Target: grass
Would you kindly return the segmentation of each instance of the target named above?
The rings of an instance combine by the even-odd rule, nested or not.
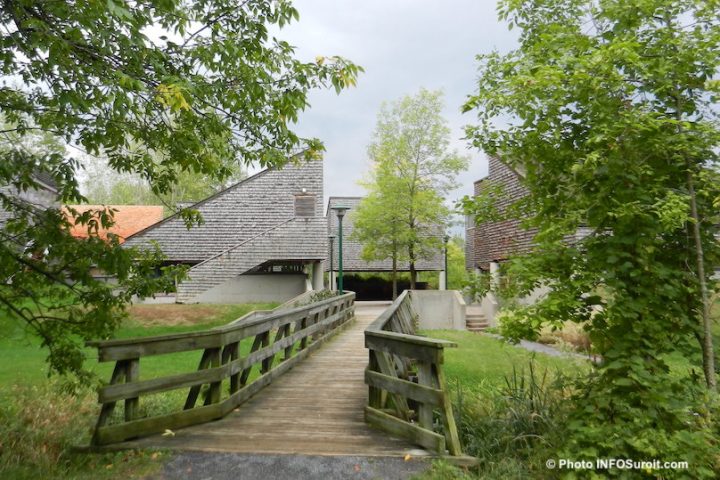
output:
[[[445,330],[435,330],[424,333],[432,337],[456,342],[459,347],[444,349],[445,359],[444,369],[451,389],[456,391],[458,383],[466,391],[483,391],[500,388],[505,385],[505,378],[513,374],[513,368],[524,368],[532,358],[537,366],[552,373],[557,372],[571,374],[588,368],[588,361],[567,357],[553,357],[540,353],[533,353],[491,337],[465,331]]]
[[[128,318],[116,333],[116,338],[127,338],[179,333],[214,327],[227,323],[240,317],[253,310],[265,310],[277,307],[275,303],[258,304],[214,305],[137,305],[130,308]],[[48,372],[45,360],[48,352],[41,348],[39,340],[26,331],[25,326],[10,318],[0,316],[0,350],[2,354],[0,365],[0,385],[7,387],[14,385],[36,385],[46,380]],[[158,357],[143,358],[141,374],[142,378],[151,378],[196,367],[199,360],[197,351]],[[87,348],[88,367],[104,379],[108,378],[114,365],[111,363],[98,364],[91,359],[96,358],[96,350]],[[4,387],[0,393],[0,397],[9,390]]]
[[[587,360],[569,356],[555,357],[540,353],[534,353],[492,337],[464,331],[438,330],[423,332],[429,336],[456,342],[458,347],[444,349],[445,362],[443,366],[453,402],[458,429],[465,454],[476,456],[481,464],[470,474],[442,462],[434,462],[429,470],[418,476],[418,480],[487,478],[492,479],[513,479],[536,478],[536,471],[530,466],[537,462],[530,459],[536,450],[562,421],[561,411],[569,391],[558,378],[574,377],[587,371],[591,366]]]
[[[478,456],[481,465],[471,474],[441,462],[434,462],[429,470],[418,476],[417,480],[439,480],[479,478],[505,480],[543,477],[547,473],[543,466],[544,459],[550,457],[558,432],[566,421],[568,382],[554,382],[552,373],[557,372],[568,375],[581,374],[590,367],[586,361],[565,357],[550,357],[540,354],[535,355],[491,338],[465,332],[447,331],[425,332],[433,337],[446,339],[458,343],[458,349],[446,349],[444,366],[453,395],[458,425],[466,453]],[[698,352],[697,358],[688,359],[678,354],[668,359],[672,369],[679,375],[685,375],[692,368],[701,373],[701,360]],[[716,348],[720,345],[720,297],[716,297],[713,309],[715,323],[713,328]],[[536,371],[529,373],[531,359]],[[550,373],[545,377],[544,368]]]
[[[165,455],[161,452],[126,452],[99,454],[86,454],[73,452],[73,446],[87,445],[98,412],[97,397],[93,389],[83,389],[76,398],[62,392],[56,380],[47,378],[46,353],[40,346],[39,341],[26,332],[25,327],[12,319],[0,317],[0,386],[0,478],[33,480],[46,478],[87,479],[118,479],[141,478],[158,470]],[[131,307],[128,318],[117,332],[116,338],[126,338],[178,333],[215,327],[236,319],[253,310],[273,309],[278,304],[246,304],[242,305],[140,305]],[[196,370],[200,356],[199,351],[143,358],[141,365],[142,379]],[[141,411],[155,415],[179,408],[187,392],[183,390],[152,396],[141,402]],[[93,360],[96,352],[88,348],[88,368],[95,371],[102,380],[109,379],[114,362],[99,364]],[[241,353],[249,351],[252,339],[241,343]],[[122,415],[122,402],[117,410],[117,415]]]

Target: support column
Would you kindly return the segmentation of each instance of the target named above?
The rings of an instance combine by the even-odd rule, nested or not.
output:
[[[305,292],[313,290],[312,273],[313,267],[312,269],[312,264],[304,264],[303,267],[303,272],[305,275]]]
[[[499,300],[494,292],[496,291],[500,283],[500,272],[499,263],[495,262],[490,262],[489,267],[490,272],[492,289],[488,296],[489,304],[486,312],[486,316],[490,325],[492,326],[496,326],[495,318],[500,309]]]
[[[318,261],[312,264],[312,273],[311,282],[312,290],[323,290],[323,267],[322,262]]]
[[[439,274],[439,282],[438,287],[439,285],[439,290],[446,290],[447,288],[447,276],[445,271],[440,271]]]

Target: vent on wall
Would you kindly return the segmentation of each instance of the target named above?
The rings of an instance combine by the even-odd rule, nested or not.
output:
[[[311,194],[303,194],[301,195],[295,195],[295,217],[315,217],[316,196]]]

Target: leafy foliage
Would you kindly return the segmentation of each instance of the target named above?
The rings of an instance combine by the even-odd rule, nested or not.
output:
[[[189,203],[200,201],[218,191],[242,180],[247,175],[236,160],[223,161],[232,173],[222,181],[207,175],[190,172],[180,172],[177,179],[168,192],[159,196],[153,193],[149,182],[140,175],[131,173],[118,173],[110,168],[106,159],[95,157],[89,157],[82,162],[85,170],[85,178],[81,185],[81,190],[90,204],[115,205],[142,204],[153,205],[162,204],[167,206],[168,210],[175,211]]]
[[[559,324],[567,320],[585,322],[593,343],[604,359],[596,377],[588,380],[571,423],[564,454],[574,458],[618,457],[672,459],[693,457],[693,476],[712,477],[717,466],[718,445],[710,433],[714,420],[696,374],[680,379],[670,376],[666,356],[673,352],[689,357],[697,352],[696,337],[706,353],[709,335],[698,320],[703,310],[703,285],[711,283],[709,273],[720,261],[717,240],[717,212],[711,203],[720,192],[717,177],[719,140],[716,75],[720,66],[720,21],[718,2],[655,0],[591,2],[580,0],[546,1],[502,1],[500,16],[521,30],[519,49],[503,56],[497,53],[479,57],[482,63],[478,88],[464,107],[477,112],[478,124],[467,129],[473,143],[521,172],[530,194],[527,199],[528,225],[538,228],[535,252],[512,262],[507,272],[517,280],[518,294],[526,294],[542,284],[551,288],[545,299],[524,312],[523,325]],[[588,235],[576,235],[582,226]]]
[[[464,292],[471,298],[473,302],[481,302],[484,297],[493,290],[492,275],[488,272],[471,272],[467,277],[467,279],[463,286]]]
[[[446,121],[441,115],[443,104],[441,92],[433,92],[422,89],[417,95],[406,97],[390,105],[384,105],[379,115],[373,142],[367,150],[373,165],[370,178],[365,184],[370,193],[356,209],[355,235],[363,244],[363,254],[365,258],[377,260],[391,258],[396,262],[403,259],[409,262],[412,289],[417,278],[415,264],[419,259],[430,259],[442,249],[442,234],[449,221],[450,211],[444,204],[443,195],[456,186],[456,175],[467,167],[468,159],[449,148],[450,132]]]
[[[447,244],[448,270],[447,274],[448,282],[448,289],[453,290],[462,290],[466,285],[468,281],[469,275],[466,269],[465,262],[465,243],[463,238],[459,236],[455,236],[450,238]]]
[[[286,0],[207,0],[139,2],[112,0],[107,2],[37,1],[22,0],[3,3],[0,9],[0,111],[6,124],[0,166],[0,213],[9,218],[0,228],[0,309],[24,320],[49,349],[51,370],[62,373],[72,372],[84,378],[82,340],[109,337],[122,317],[123,309],[133,295],[146,296],[169,288],[184,273],[178,268],[158,268],[164,259],[158,250],[140,251],[120,248],[116,238],[106,243],[94,236],[84,241],[73,240],[68,231],[71,224],[86,224],[92,231],[113,224],[112,211],[71,212],[69,219],[57,209],[42,210],[33,204],[32,197],[43,189],[37,178],[46,177],[57,186],[59,203],[78,204],[87,200],[80,194],[78,176],[79,162],[68,155],[70,148],[106,158],[113,171],[139,176],[156,196],[168,195],[185,175],[197,175],[220,183],[232,175],[231,162],[281,167],[298,148],[306,148],[306,155],[317,155],[323,146],[317,139],[301,139],[289,126],[307,105],[308,90],[324,86],[339,90],[353,85],[361,68],[339,57],[319,57],[312,63],[295,59],[293,46],[269,34],[272,27],[281,27],[298,18],[298,11]],[[63,140],[70,147],[33,149],[25,147],[37,132]],[[118,279],[117,286],[101,283],[90,275],[92,267]],[[188,225],[199,221],[198,212],[182,211]]]

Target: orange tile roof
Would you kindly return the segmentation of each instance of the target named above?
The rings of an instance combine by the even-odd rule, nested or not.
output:
[[[106,239],[108,232],[116,235],[120,237],[120,243],[124,242],[126,238],[162,220],[163,218],[163,206],[129,205],[67,205],[64,210],[67,216],[70,213],[65,209],[70,208],[75,210],[79,213],[83,213],[89,210],[102,210],[106,208],[114,210],[114,225],[107,230],[100,228],[98,234],[100,238]],[[88,225],[74,225],[71,229],[71,234],[77,238],[88,238]]]

